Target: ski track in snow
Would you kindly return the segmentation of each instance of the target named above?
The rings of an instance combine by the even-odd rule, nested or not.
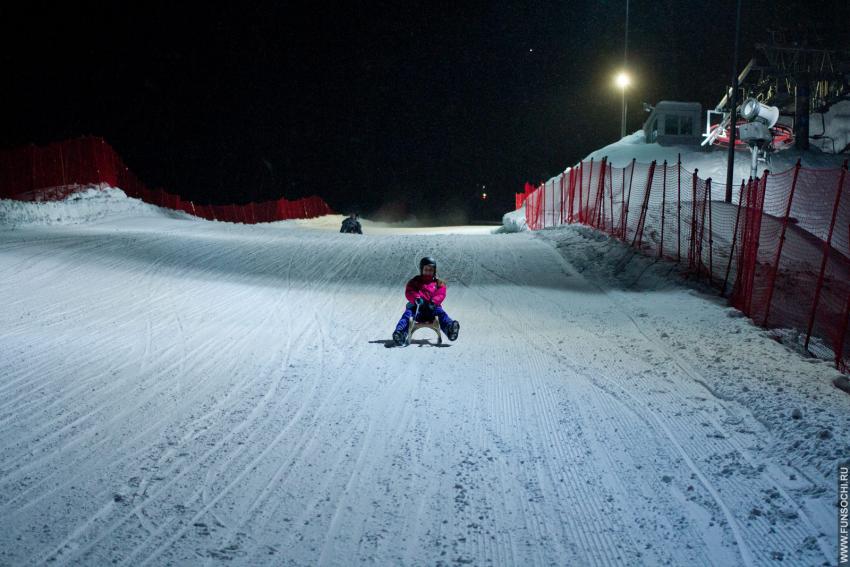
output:
[[[601,249],[579,231],[532,235],[382,233],[358,237],[290,225],[247,226],[153,217],[128,218],[74,226],[27,227],[0,231],[0,329],[0,564],[97,565],[233,564],[318,565],[383,564],[608,565],[635,564],[698,565],[831,564],[836,553],[830,479],[819,468],[828,453],[785,452],[769,410],[728,392],[719,359],[732,342],[749,341],[753,352],[730,349],[749,373],[764,366],[765,352],[796,373],[800,391],[839,413],[850,409],[845,395],[823,392],[834,371],[804,361],[699,294],[678,288],[638,292],[590,269]],[[462,323],[460,339],[438,348],[424,329],[406,349],[388,348],[391,330],[404,308],[403,286],[424,254],[434,255],[449,286],[446,309]],[[689,317],[725,321],[739,329],[725,344],[709,326],[694,328]],[[837,426],[829,443],[846,449],[849,437]],[[659,295],[683,314],[659,309]]]

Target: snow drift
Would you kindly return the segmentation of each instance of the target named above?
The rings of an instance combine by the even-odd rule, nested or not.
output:
[[[94,185],[72,194],[61,200],[37,202],[6,199],[0,199],[0,228],[13,228],[25,225],[63,225],[88,223],[125,216],[141,216],[189,219],[194,218],[182,212],[169,210],[145,203],[138,199],[130,198],[120,189],[102,185]]]

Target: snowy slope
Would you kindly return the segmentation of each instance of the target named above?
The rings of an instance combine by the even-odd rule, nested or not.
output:
[[[0,432],[0,564],[164,565],[226,561],[236,565],[456,564],[545,565],[697,564],[764,565],[779,560],[809,566],[835,558],[834,465],[849,444],[850,399],[829,384],[836,372],[825,363],[800,358],[708,295],[675,286],[659,266],[582,227],[498,235],[476,228],[404,229],[366,224],[364,237],[338,234],[338,218],[248,226],[183,219],[149,211],[132,211],[93,223],[49,226],[33,223],[0,230]],[[446,309],[462,322],[461,338],[440,348],[417,341],[408,349],[387,348],[391,330],[404,305],[402,286],[423,254],[434,254],[449,287]]]

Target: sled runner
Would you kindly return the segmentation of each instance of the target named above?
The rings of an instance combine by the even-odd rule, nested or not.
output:
[[[437,334],[438,344],[442,345],[442,336],[438,319],[435,318],[430,321],[419,322],[415,321],[415,318],[410,318],[408,324],[408,330],[404,345],[405,346],[409,346],[412,337],[415,331],[421,328],[430,328]]]

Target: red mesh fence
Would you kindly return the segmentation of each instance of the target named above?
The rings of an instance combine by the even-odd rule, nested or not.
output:
[[[43,147],[31,146],[0,152],[0,198],[33,201],[59,200],[91,184],[104,184],[122,189],[127,195],[157,206],[181,211],[206,219],[249,224],[299,218],[310,218],[333,213],[331,209],[321,198],[313,196],[291,201],[286,199],[241,205],[198,205],[160,189],[150,190],[129,170],[111,146],[101,138],[87,137],[56,143]]]
[[[801,334],[805,348],[818,357],[832,357],[841,371],[850,370],[850,192],[846,163],[841,169],[813,170],[797,166],[785,172],[764,175],[735,189],[732,204],[724,201],[727,186],[700,178],[697,171],[689,172],[678,163],[632,163],[623,168],[614,168],[606,160],[582,162],[517,198],[518,205],[525,205],[528,226],[533,230],[577,222],[605,232],[650,255],[686,265],[686,273],[717,287],[735,306],[763,327],[794,329]]]

